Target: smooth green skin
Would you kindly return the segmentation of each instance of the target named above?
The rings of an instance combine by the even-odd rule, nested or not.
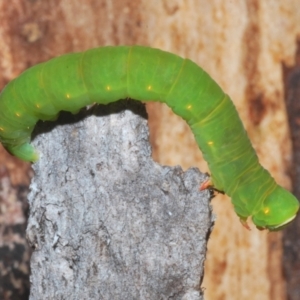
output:
[[[127,97],[138,100],[164,102],[188,123],[205,158],[209,165],[213,186],[230,196],[236,212],[243,222],[250,216],[258,228],[276,230],[288,223],[296,216],[299,206],[297,199],[291,194],[276,184],[268,172],[260,165],[232,101],[211,78],[205,71],[191,61],[163,51],[139,46],[107,47],[92,49],[82,53],[68,54],[30,68],[7,85],[0,95],[0,141],[9,152],[25,161],[37,161],[38,155],[29,143],[32,130],[38,120],[54,120],[61,110],[77,112],[84,106],[94,103],[107,104]]]

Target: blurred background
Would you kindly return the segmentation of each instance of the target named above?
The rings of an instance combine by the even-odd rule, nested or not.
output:
[[[300,200],[300,0],[147,0],[0,0],[0,90],[12,79],[30,66],[67,52],[83,51],[89,48],[108,45],[130,45],[137,44],[163,49],[191,59],[204,68],[231,97],[235,104],[263,165],[268,169],[280,184],[293,191]],[[255,230],[247,231],[240,223],[228,198],[219,194],[211,203],[217,217],[214,229],[208,244],[208,252],[205,268],[205,276],[202,285],[207,300],[240,299],[268,299],[293,300],[300,299],[300,222],[299,218],[283,232],[271,233]],[[12,157],[1,146],[0,151],[0,299],[29,299],[29,262],[31,251],[26,242],[26,222],[29,209],[26,198],[32,174],[30,165]],[[147,105],[154,159],[164,165],[180,165],[185,169],[195,165],[203,172],[208,171],[188,126],[164,105],[157,103]]]

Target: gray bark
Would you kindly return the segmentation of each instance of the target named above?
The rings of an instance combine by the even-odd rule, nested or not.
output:
[[[207,177],[194,168],[184,173],[180,167],[165,167],[153,162],[148,137],[148,129],[143,104],[131,101],[125,101],[106,106],[96,107],[77,116],[72,116],[68,122],[56,122],[55,126],[47,124],[40,125],[33,143],[40,153],[40,160],[33,165],[35,173],[29,194],[30,214],[27,232],[29,241],[35,249],[31,262],[31,299],[183,299],[187,300],[203,299],[201,286],[207,241],[213,222],[208,192],[199,192],[199,184]]]

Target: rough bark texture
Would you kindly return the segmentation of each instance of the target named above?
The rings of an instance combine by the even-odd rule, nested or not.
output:
[[[152,161],[144,107],[139,103],[126,101],[93,109],[89,117],[83,118],[84,114],[72,118],[77,123],[54,127],[52,131],[35,136],[34,143],[41,154],[40,160],[33,167],[35,172],[29,196],[30,212],[27,234],[30,242],[35,248],[32,256],[31,299],[184,299],[189,300],[202,299],[201,283],[208,236],[212,227],[212,218],[208,192],[200,193],[198,186],[206,177],[196,169],[191,169],[184,173],[180,167],[163,167]],[[46,127],[41,126],[41,132],[45,132]]]

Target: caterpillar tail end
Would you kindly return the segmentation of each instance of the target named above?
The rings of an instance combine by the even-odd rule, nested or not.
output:
[[[28,143],[25,143],[20,145],[14,146],[7,146],[6,149],[8,152],[24,161],[33,162],[37,161],[39,159],[39,155],[37,153],[35,149],[32,145]]]

